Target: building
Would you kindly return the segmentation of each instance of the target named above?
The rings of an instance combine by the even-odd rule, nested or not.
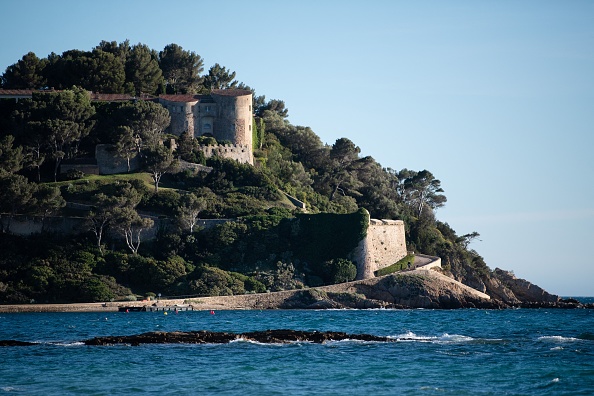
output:
[[[253,124],[252,94],[250,90],[232,89],[224,90],[213,90],[209,95],[161,95],[156,98],[145,98],[141,100],[150,100],[158,102],[168,110],[171,116],[171,122],[166,132],[179,136],[188,131],[193,137],[206,136],[214,137],[220,144],[200,147],[206,157],[216,155],[226,158],[231,158],[243,163],[253,164],[252,132]],[[120,101],[137,100],[137,98],[124,94],[105,94],[89,93],[92,101]],[[31,90],[0,90],[0,99],[30,99],[35,91]]]
[[[162,95],[158,96],[158,102],[168,110],[171,116],[171,123],[167,132],[179,136],[187,131],[194,137],[205,136],[211,136],[223,144],[216,146],[203,146],[202,150],[207,158],[215,154],[227,158],[232,158],[245,163],[253,164],[252,135],[252,121],[253,117],[252,100],[252,91],[236,89],[227,89],[225,90],[214,90],[208,95]]]

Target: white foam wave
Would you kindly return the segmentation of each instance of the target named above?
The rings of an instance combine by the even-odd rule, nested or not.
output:
[[[349,339],[345,339],[341,340],[332,340],[323,342],[324,345],[332,346],[332,345],[349,343],[354,344],[371,344],[382,343],[382,341],[369,341],[365,340]]]
[[[578,340],[580,339],[571,337],[555,336],[542,336],[537,338],[537,340],[542,341],[561,342],[567,342],[580,341]]]
[[[70,347],[75,346],[81,346],[85,345],[85,343],[80,341],[73,341],[69,342],[50,342],[47,344],[58,346]]]
[[[393,339],[400,342],[418,342],[441,343],[461,343],[470,342],[475,340],[474,338],[462,335],[445,333],[440,336],[421,336],[409,331],[409,332],[402,334],[394,336],[388,336],[388,338]]]
[[[257,341],[246,339],[242,337],[239,337],[239,338],[232,340],[229,342],[230,344],[235,343],[244,343],[256,345],[267,346],[282,346],[287,344],[286,342],[284,343],[265,343]]]

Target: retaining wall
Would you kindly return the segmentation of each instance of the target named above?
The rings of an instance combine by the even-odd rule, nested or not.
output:
[[[360,241],[358,246],[352,254],[352,261],[357,265],[357,280],[366,279],[374,277],[374,272],[380,269],[394,264],[407,255],[405,237],[404,222],[400,220],[382,220],[370,219],[366,237]]]

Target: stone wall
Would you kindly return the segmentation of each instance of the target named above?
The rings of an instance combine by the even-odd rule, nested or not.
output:
[[[75,235],[90,231],[86,224],[87,219],[83,217],[46,217],[45,219],[39,216],[16,215],[11,218],[5,214],[0,214],[0,229],[13,235],[26,236],[43,232],[58,233],[66,235]],[[171,220],[165,219],[161,219],[155,216],[141,215],[150,218],[154,221],[154,226],[140,234],[143,241],[153,239],[160,227],[166,226],[170,224]],[[236,219],[198,219],[196,226],[208,229],[227,222],[236,221]],[[69,203],[68,206],[81,210],[88,210],[91,208],[87,205]]]
[[[365,279],[374,277],[374,272],[380,269],[394,264],[407,255],[405,237],[404,222],[400,220],[382,220],[370,219],[366,237],[362,240],[352,254],[352,260],[357,266],[357,279]]]
[[[233,159],[241,163],[247,163],[253,166],[253,159],[252,154],[251,147],[244,145],[232,145],[226,144],[228,145],[206,146],[204,145],[200,146],[200,149],[204,154],[206,158],[210,158],[214,155],[225,158]]]
[[[126,158],[118,156],[113,145],[107,144],[97,144],[95,151],[95,156],[99,170],[99,174],[104,175],[123,173],[128,173],[128,167]],[[141,165],[139,155],[130,160],[130,172],[140,169]]]
[[[0,222],[4,230],[14,235],[27,236],[45,231],[55,233],[59,233],[67,235],[72,235],[79,234],[86,231],[84,224],[85,219],[78,217],[47,217],[44,219],[38,216],[16,215],[9,219],[8,215],[0,215]],[[9,229],[7,230],[8,225]]]
[[[174,101],[163,98],[159,98],[159,103],[168,110],[171,117],[171,121],[166,132],[179,136],[186,131],[194,131],[194,116],[193,111],[198,100],[198,99],[190,101]]]

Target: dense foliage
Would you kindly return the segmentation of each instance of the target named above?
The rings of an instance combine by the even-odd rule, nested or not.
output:
[[[441,256],[446,269],[465,282],[477,282],[489,271],[481,257],[467,246],[480,235],[476,232],[459,236],[449,226],[435,219],[435,211],[447,202],[440,181],[428,170],[415,171],[384,168],[371,157],[360,157],[360,150],[352,140],[343,137],[328,146],[309,127],[295,126],[288,121],[288,110],[282,100],[269,100],[234,78],[236,73],[216,63],[203,75],[203,58],[172,43],[159,52],[144,45],[103,41],[91,51],[72,50],[39,59],[33,52],[7,68],[0,81],[4,89],[36,89],[31,100],[0,100],[0,248],[0,302],[100,301],[146,295],[218,295],[288,289],[353,280],[357,270],[347,256],[366,233],[368,211],[373,218],[405,219],[408,249]],[[235,87],[253,90],[255,166],[215,157],[206,159],[198,146],[217,143],[212,137],[170,136],[164,134],[171,118],[163,107],[151,101],[91,102],[87,90],[105,93],[128,93],[140,97],[162,93],[206,93],[213,89]],[[76,162],[93,156],[96,144],[110,144],[128,164],[139,159],[143,172],[108,176],[85,175],[79,171],[60,175],[59,168],[66,161]],[[11,222],[22,215],[37,215],[44,224],[54,216],[80,216],[80,229],[76,237],[52,234],[42,227],[41,233],[26,237],[12,236]],[[210,172],[179,170],[178,159],[209,166]],[[309,214],[300,213],[285,197],[285,192],[306,203]],[[204,229],[199,219],[237,219]],[[144,237],[150,228],[157,231],[149,243]],[[177,150],[168,144],[175,138]]]

